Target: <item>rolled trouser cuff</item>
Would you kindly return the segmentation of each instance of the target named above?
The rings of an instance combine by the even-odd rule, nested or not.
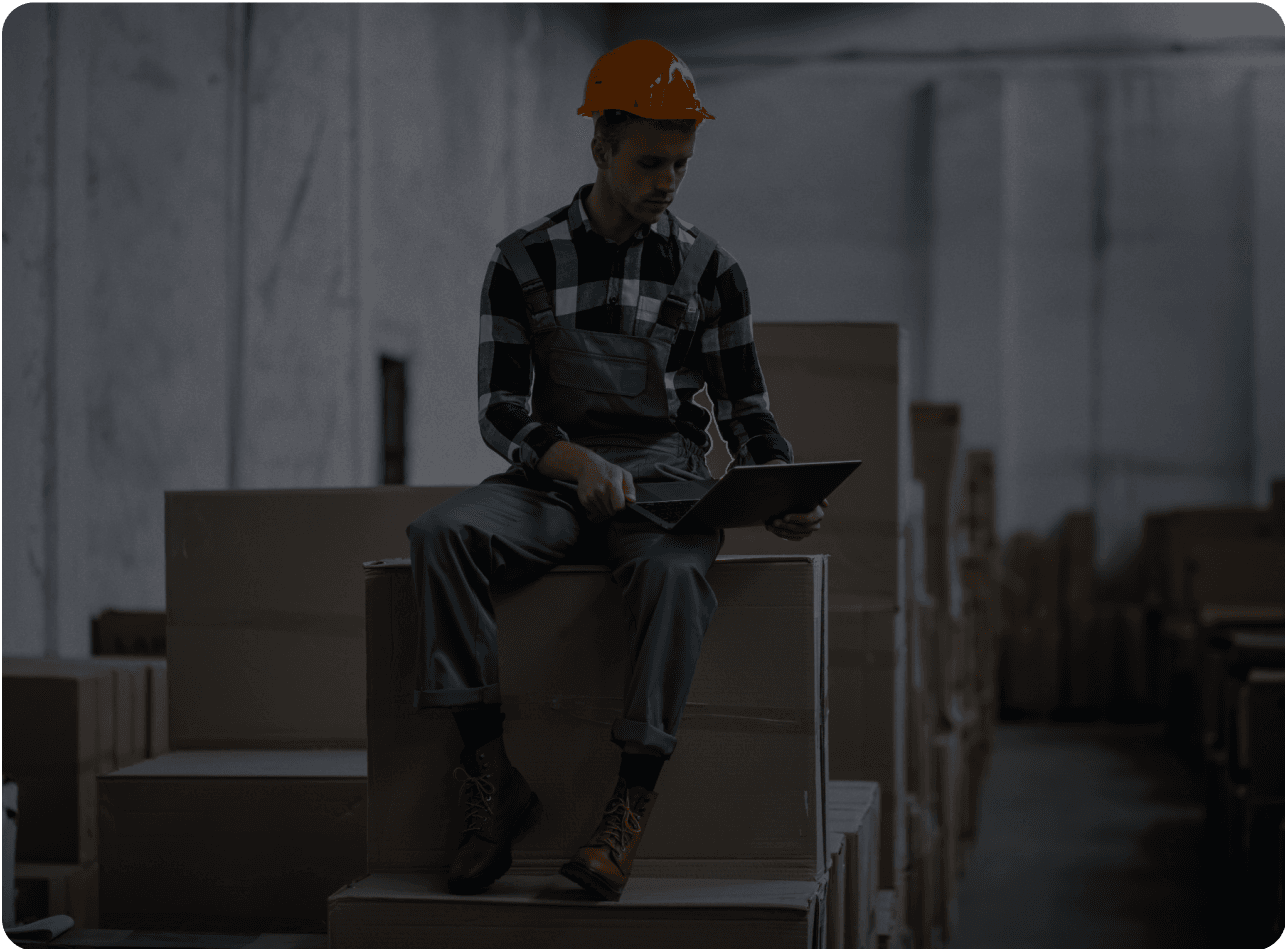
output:
[[[648,724],[617,717],[612,726],[612,741],[623,748],[626,742],[631,741],[655,750],[666,759],[671,756],[676,746],[676,737]]]
[[[474,705],[484,703],[501,703],[500,685],[493,684],[482,687],[441,690],[417,690],[413,693],[412,702],[415,709],[435,708]]]

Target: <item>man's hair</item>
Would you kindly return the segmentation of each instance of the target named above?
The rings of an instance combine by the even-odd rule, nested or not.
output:
[[[608,109],[595,120],[595,133],[607,143],[613,156],[617,154],[628,127],[632,122],[644,122],[657,129],[685,133],[691,133],[696,127],[696,119],[648,119],[623,110]]]

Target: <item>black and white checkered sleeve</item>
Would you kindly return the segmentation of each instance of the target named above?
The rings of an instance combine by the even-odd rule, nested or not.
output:
[[[699,340],[704,374],[715,413],[716,424],[732,458],[730,467],[761,464],[777,458],[793,463],[792,446],[782,435],[770,410],[767,388],[755,350],[747,284],[740,265],[720,246],[714,279],[714,307]]]
[[[531,397],[534,374],[529,333],[529,320],[521,291],[515,276],[497,247],[489,262],[481,296],[478,362],[478,416],[482,437],[486,444],[511,463],[519,464],[532,473],[546,451],[556,442],[569,438],[559,426],[535,421],[531,414]]]

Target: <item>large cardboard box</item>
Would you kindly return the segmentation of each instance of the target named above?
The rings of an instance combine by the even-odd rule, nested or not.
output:
[[[632,878],[619,902],[595,902],[575,884],[555,874],[536,876],[508,873],[483,894],[460,897],[445,892],[445,872],[377,872],[334,893],[330,898],[329,931],[330,949],[389,949],[422,945],[442,949],[655,949],[825,949],[824,909],[825,887],[816,880],[780,880]]]
[[[58,915],[65,915],[73,918],[77,930],[94,929],[99,925],[99,871],[97,863],[78,864],[29,863],[18,862],[14,868],[15,912],[16,924],[23,924]]]
[[[1006,714],[1042,717],[1053,711],[1060,702],[1060,628],[1058,612],[1060,547],[1027,532],[1018,532],[1009,538],[1005,551],[1004,608],[1006,614],[1004,642],[1001,654],[1001,698]]]
[[[100,844],[99,864],[102,925],[106,928],[220,932],[325,932],[328,895],[366,872],[367,788],[364,750],[256,750],[175,751],[98,777]]]
[[[1149,560],[1144,569],[1147,586],[1147,605],[1167,611],[1196,606],[1196,592],[1193,586],[1194,572],[1190,557],[1193,546],[1213,542],[1281,539],[1271,510],[1245,506],[1181,508],[1149,515],[1144,522],[1144,556]],[[1234,597],[1230,602],[1249,602],[1240,597]]]
[[[636,858],[634,875],[817,881],[825,872],[826,717],[826,558],[823,554],[771,557],[720,556],[707,575],[720,603],[705,636],[673,756],[659,778],[657,804]],[[538,874],[553,872],[589,838],[614,785],[620,750],[610,740],[610,723],[619,714],[626,677],[623,602],[605,567],[564,565],[515,590],[492,591],[498,625],[506,749],[545,805],[545,820],[514,849],[514,871]],[[371,872],[445,869],[461,834],[456,769],[461,743],[449,710],[412,707],[420,631],[408,560],[367,563],[368,699],[370,818],[368,854]]]
[[[23,863],[88,865],[96,859],[98,846],[95,775],[114,769],[117,753],[116,704],[118,680],[110,668],[84,660],[5,657],[4,662],[4,720],[3,751],[5,776],[18,782],[23,814],[17,831],[16,860]]]
[[[899,594],[897,556],[902,484],[912,476],[903,466],[900,442],[908,433],[906,382],[901,356],[901,329],[894,323],[793,323],[755,325],[756,349],[770,399],[770,408],[784,437],[791,442],[796,462],[860,459],[863,463],[830,497],[821,529],[808,540],[787,542],[761,527],[728,529],[723,554],[827,553],[831,556],[830,595],[834,604],[895,601]],[[717,434],[706,459],[713,476],[721,477],[731,459]],[[712,412],[704,391],[696,399]],[[818,411],[818,406],[834,407],[829,411]]]
[[[828,800],[827,815],[830,832],[842,835],[846,840],[843,865],[843,878],[839,882],[832,876],[830,886],[841,889],[844,908],[841,932],[832,922],[826,927],[834,944],[849,949],[876,949],[876,905],[879,888],[880,786],[875,782],[831,780]]]
[[[1213,605],[1285,604],[1285,538],[1268,537],[1204,540],[1192,543],[1185,549],[1184,558],[1188,594],[1184,602],[1198,608]]]
[[[835,624],[860,627],[864,611],[894,611],[892,644],[872,660],[883,668],[865,664],[856,677],[837,671],[830,683],[832,714],[831,754],[836,778],[880,780],[882,788],[883,854],[886,886],[895,893],[892,915],[899,920],[904,906],[908,843],[906,824],[907,657],[904,490],[913,477],[907,331],[892,323],[799,323],[755,325],[756,346],[775,418],[799,462],[859,458],[864,464],[831,496],[821,530],[807,540],[792,544],[759,527],[728,530],[724,554],[765,554],[786,551],[829,553],[831,611],[850,611]],[[874,769],[844,770],[857,752],[852,741],[894,750],[876,753]],[[716,438],[706,459],[714,476],[722,475],[730,460],[721,439]],[[843,708],[870,713],[856,721],[846,717]],[[874,693],[889,705],[871,710]],[[856,737],[877,727],[887,734]],[[839,407],[834,411],[817,411],[818,405]],[[704,392],[696,398],[710,409]],[[868,685],[872,694],[859,694]]]
[[[170,746],[173,750],[268,748],[362,748],[365,743],[364,561],[410,555],[405,528],[423,512],[468,487],[379,486],[366,488],[165,492],[167,644],[170,691]]]

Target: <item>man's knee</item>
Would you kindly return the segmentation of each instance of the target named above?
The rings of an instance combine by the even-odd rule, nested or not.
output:
[[[406,533],[412,545],[427,543],[444,534],[458,533],[465,525],[447,504],[441,504],[423,513],[407,526]]]

